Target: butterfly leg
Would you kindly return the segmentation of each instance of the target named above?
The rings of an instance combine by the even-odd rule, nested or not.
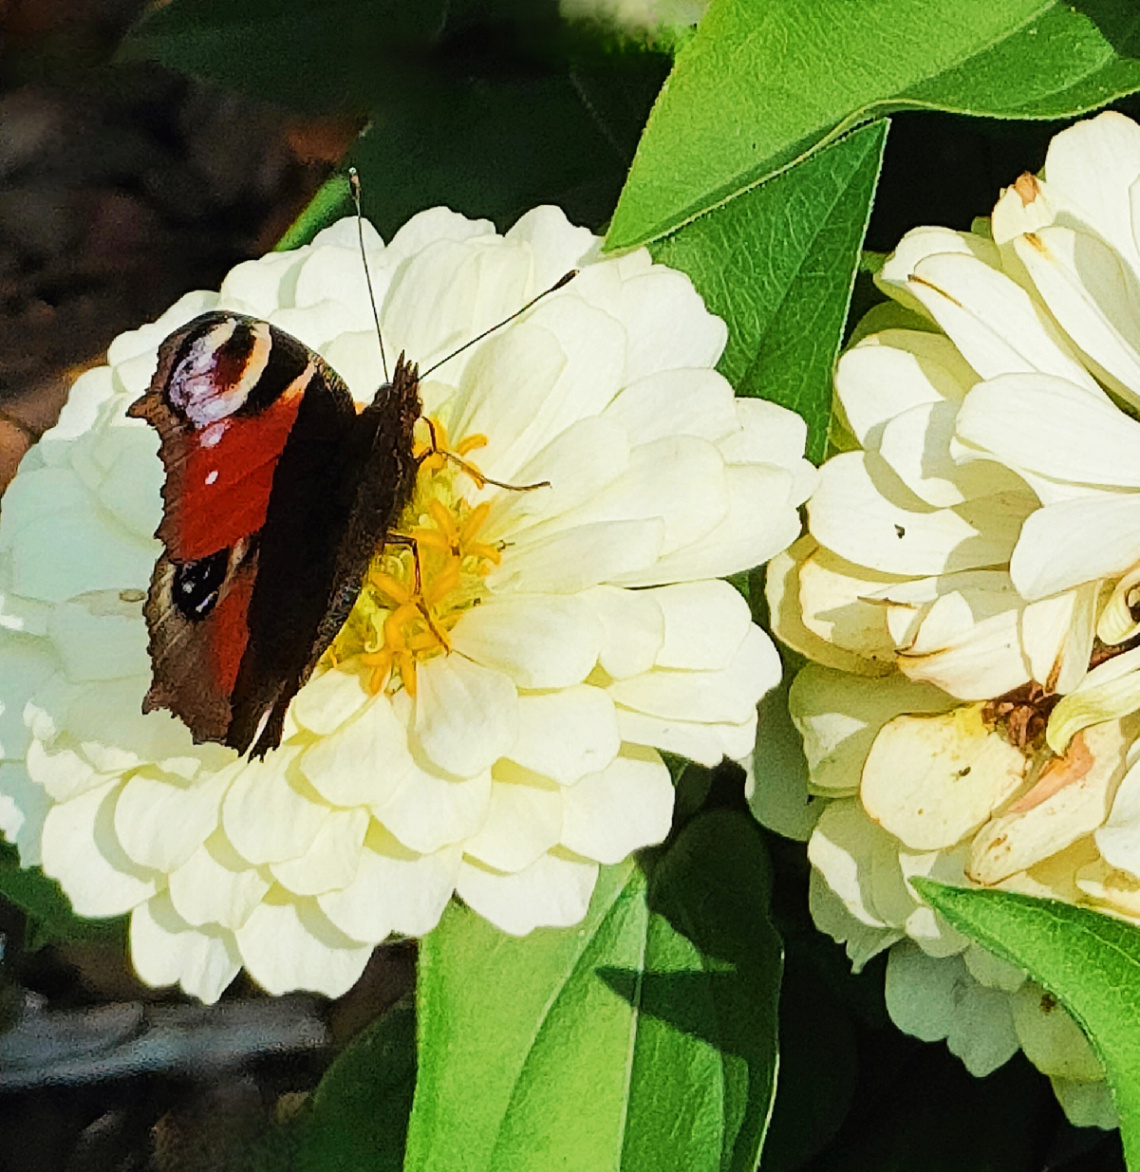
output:
[[[450,647],[450,643],[445,632],[440,629],[433,618],[423,592],[423,576],[420,547],[415,536],[392,530],[387,533],[384,545],[393,544],[403,545],[411,549],[413,556],[414,588],[413,595],[418,609],[431,632],[445,648]]]
[[[487,476],[473,464],[469,462],[439,443],[436,422],[429,417],[423,416],[431,437],[430,446],[417,457],[417,463],[421,464],[435,455],[453,463],[466,472],[480,489],[489,484],[511,491],[528,492],[544,487],[550,487],[550,482],[546,480],[525,485],[515,485],[497,480]],[[486,442],[484,438],[478,446]]]

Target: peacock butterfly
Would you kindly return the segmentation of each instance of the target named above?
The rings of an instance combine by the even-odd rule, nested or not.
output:
[[[151,385],[127,412],[157,428],[165,474],[163,516],[156,535],[165,545],[153,572],[145,609],[153,674],[143,711],[167,708],[187,725],[196,741],[216,741],[259,757],[280,743],[286,708],[348,617],[368,565],[413,491],[417,466],[413,451],[413,428],[421,413],[418,370],[401,355],[393,374],[361,413],[336,371],[298,340],[269,323],[222,310],[201,315],[163,340]]]
[[[142,709],[168,709],[184,722],[196,742],[214,741],[260,758],[280,743],[287,707],[338,633],[353,607],[369,564],[391,535],[393,523],[412,497],[418,466],[412,434],[422,411],[419,368],[401,354],[393,372],[361,413],[342,379],[320,356],[280,328],[241,314],[217,310],[197,317],[162,341],[151,386],[127,411],[158,429],[164,474],[163,516],[156,534],[165,548],[155,564],[145,608],[153,679]],[[433,370],[516,318],[577,275],[573,269],[543,292],[436,363]],[[385,375],[383,342],[364,250],[359,183],[351,171],[360,247]],[[513,486],[491,480],[446,451],[481,482],[528,490],[541,485]]]

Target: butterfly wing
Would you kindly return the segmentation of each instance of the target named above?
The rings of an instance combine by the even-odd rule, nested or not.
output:
[[[167,708],[184,721],[197,741],[219,741],[244,752],[271,720],[277,728],[260,752],[279,742],[285,707],[307,673],[317,632],[328,607],[339,554],[361,470],[354,439],[360,425],[352,397],[338,376],[313,352],[284,332],[246,316],[216,311],[197,318],[164,341],[151,387],[129,410],[157,427],[165,472],[164,513],[157,534],[165,546],[153,574],[146,607],[153,675],[145,709]]]

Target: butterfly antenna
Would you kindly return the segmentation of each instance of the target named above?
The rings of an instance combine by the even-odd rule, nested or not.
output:
[[[371,308],[374,319],[380,351],[384,380],[387,385],[390,380],[379,317],[366,255],[363,232],[363,219],[361,201],[361,186],[358,173],[355,167],[350,167],[348,172],[351,191],[356,213],[359,245]]]
[[[433,365],[420,375],[421,380],[427,378],[430,374],[449,361],[522,315],[544,298],[562,288],[578,275],[579,270],[575,269],[567,272],[551,286],[533,298],[513,313],[469,340]]]

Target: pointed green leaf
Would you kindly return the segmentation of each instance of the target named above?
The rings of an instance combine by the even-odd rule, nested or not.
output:
[[[846,126],[894,109],[923,108],[994,117],[1059,118],[1090,110],[1140,88],[1140,14],[1129,0],[956,0],[952,5],[939,0],[764,0],[714,0],[696,34],[683,48],[653,111],[611,225],[606,246],[619,250],[665,235],[748,187],[764,182]]]
[[[915,881],[924,899],[939,911],[952,925],[1000,957],[1028,971],[1035,980],[1061,1002],[1083,1028],[1105,1068],[1119,1119],[1128,1168],[1140,1169],[1140,929],[1083,907],[1006,892],[973,890],[951,887],[925,880]]]
[[[746,815],[721,811],[695,819],[656,865],[650,880],[631,862],[603,870],[588,917],[581,926],[563,931],[541,930],[522,940],[506,937],[468,909],[453,907],[421,947],[418,997],[420,1071],[408,1140],[408,1172],[545,1172],[554,1166],[565,1172],[753,1170],[774,1090],[776,1009],[780,967],[780,944],[767,918],[768,870],[761,837]]]
[[[655,259],[686,271],[711,310],[726,319],[730,339],[718,367],[741,395],[764,397],[795,410],[809,422],[809,457],[818,461],[824,455],[832,398],[832,370],[840,345],[885,140],[887,123],[881,120],[851,134],[763,186],[741,194],[651,247]]]

